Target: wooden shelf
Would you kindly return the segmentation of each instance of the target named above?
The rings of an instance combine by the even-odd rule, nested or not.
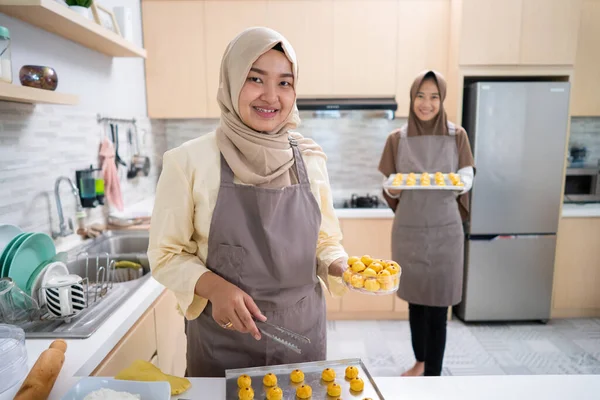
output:
[[[4,101],[8,101],[33,104],[40,103],[53,104],[70,105],[74,105],[78,104],[79,100],[78,96],[69,94],[65,94],[52,91],[5,83],[0,82],[0,100]]]
[[[26,22],[80,44],[86,47],[113,57],[139,57],[146,58],[146,50],[136,46],[119,35],[82,16],[53,0],[0,0],[0,12]]]

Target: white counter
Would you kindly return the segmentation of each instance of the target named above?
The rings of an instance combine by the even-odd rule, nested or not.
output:
[[[134,293],[100,326],[96,332],[86,339],[67,339],[67,350],[64,364],[50,398],[59,399],[68,390],[75,376],[88,376],[100,363],[163,291],[164,287],[150,276],[147,281]],[[53,339],[26,339],[26,346],[28,358],[28,367],[31,368],[41,353],[49,347]]]
[[[568,203],[563,205],[562,212],[562,217],[573,218],[599,217],[600,217],[600,203],[588,204],[576,204]]]
[[[396,377],[375,377],[374,379],[380,391],[386,400],[416,399],[421,400],[530,400],[534,399],[555,400],[575,399],[580,400],[597,400],[600,392],[600,375],[540,375],[522,376],[465,376],[404,378]],[[170,400],[197,400],[201,399],[214,400],[225,399],[225,380],[218,378],[190,378],[192,388],[178,396],[173,396]],[[77,378],[71,378],[56,386],[49,400],[59,400],[61,395],[77,382]]]

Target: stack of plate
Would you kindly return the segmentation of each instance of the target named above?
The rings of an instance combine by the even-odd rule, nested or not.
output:
[[[0,278],[4,277],[8,277],[12,278],[16,285],[27,294],[34,297],[37,301],[36,285],[40,286],[39,279],[47,269],[50,264],[57,261],[56,249],[53,240],[47,235],[43,233],[28,233],[24,232],[19,228],[12,225],[0,225]],[[65,274],[68,273],[63,263]]]

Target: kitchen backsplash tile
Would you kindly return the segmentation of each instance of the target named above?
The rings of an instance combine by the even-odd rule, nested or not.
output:
[[[600,117],[573,117],[571,122],[570,146],[572,145],[585,146],[588,152],[586,160],[586,163],[597,164],[600,160]]]
[[[36,106],[0,101],[0,222],[16,224],[27,230],[49,233],[58,228],[58,221],[54,193],[55,180],[60,176],[66,176],[74,180],[75,170],[98,165],[98,146],[102,135],[110,133],[108,127],[103,133],[102,126],[96,119],[96,114],[67,107],[40,105]],[[151,157],[151,175],[130,180],[125,177],[126,169],[120,166],[121,186],[125,204],[132,204],[142,200],[153,194],[160,169],[162,156],[167,147],[164,121],[151,121],[145,116],[129,116],[136,118],[141,140],[140,145],[142,153]],[[66,183],[62,183],[60,190],[65,216],[74,217],[75,203]],[[127,125],[122,124],[119,131],[119,153],[127,162],[129,150],[126,132]],[[86,209],[91,220],[102,216],[100,208]]]
[[[360,112],[347,112],[342,115],[336,112],[332,112],[317,114],[310,112],[300,112],[302,122],[298,130],[305,136],[313,138],[318,144],[322,146],[328,158],[327,164],[335,204],[341,203],[355,193],[361,195],[369,194],[374,195],[380,195],[382,176],[377,169],[380,157],[387,137],[391,131],[403,125],[406,119],[389,120],[378,114],[372,115]],[[168,148],[176,147],[186,141],[214,130],[218,124],[218,119],[199,119],[195,120],[170,120],[165,122]]]

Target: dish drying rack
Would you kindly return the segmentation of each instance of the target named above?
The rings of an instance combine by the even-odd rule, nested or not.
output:
[[[115,265],[116,261],[110,259],[110,254],[106,252],[95,254],[95,266],[91,267],[95,269],[95,280],[91,281],[90,270],[90,259],[94,259],[86,252],[79,252],[75,258],[76,263],[83,257],[85,261],[85,273],[78,283],[83,286],[85,301],[83,308],[76,313],[66,316],[57,316],[50,313],[44,304],[40,309],[41,320],[63,320],[68,323],[85,309],[95,305],[99,302],[112,290],[115,278]],[[42,286],[37,293],[38,299],[41,299],[44,291],[48,287]],[[73,285],[70,283],[52,286],[58,288]],[[100,260],[105,260],[103,266]]]

